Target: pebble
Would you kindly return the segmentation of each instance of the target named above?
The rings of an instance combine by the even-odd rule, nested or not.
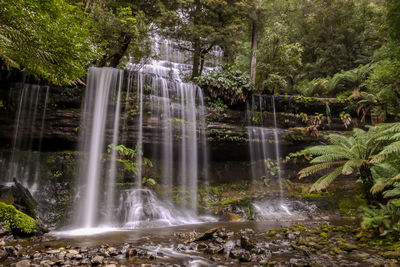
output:
[[[0,261],[6,259],[8,255],[7,251],[3,249],[0,249]]]
[[[95,265],[101,265],[103,263],[104,257],[102,256],[95,256],[91,261],[92,264]]]
[[[29,267],[30,265],[30,261],[28,260],[24,260],[20,261],[16,263],[16,267]]]

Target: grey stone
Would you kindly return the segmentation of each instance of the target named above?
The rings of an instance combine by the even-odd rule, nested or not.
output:
[[[20,261],[16,263],[16,267],[29,267],[30,265],[30,261],[28,260],[24,260]]]
[[[102,256],[95,256],[91,261],[92,264],[95,265],[101,265],[103,263],[104,257]]]
[[[0,261],[6,259],[8,256],[8,254],[6,250],[4,249],[0,249]]]

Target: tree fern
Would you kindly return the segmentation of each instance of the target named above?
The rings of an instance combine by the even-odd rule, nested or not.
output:
[[[329,145],[320,145],[307,148],[301,151],[314,157],[310,162],[314,165],[303,169],[299,173],[299,177],[303,178],[324,170],[329,170],[333,167],[337,167],[334,170],[327,173],[314,183],[310,190],[313,191],[320,191],[327,188],[331,182],[335,180],[340,175],[348,175],[358,173],[364,186],[367,197],[371,197],[369,193],[373,185],[373,181],[377,176],[379,180],[384,168],[383,165],[387,168],[389,165],[382,162],[374,162],[374,159],[381,153],[396,153],[400,152],[400,144],[397,148],[397,142],[393,142],[391,147],[386,141],[379,139],[382,133],[390,128],[386,126],[381,128],[369,126],[367,130],[359,129],[354,129],[351,136],[332,134],[328,137]],[[374,190],[374,192],[382,185],[380,184]]]

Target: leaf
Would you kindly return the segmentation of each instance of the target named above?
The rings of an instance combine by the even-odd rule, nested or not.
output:
[[[310,191],[311,192],[318,192],[322,190],[327,188],[335,178],[336,178],[340,175],[342,171],[342,167],[340,166],[331,172],[325,175],[320,178],[311,186]]]
[[[308,176],[322,170],[329,168],[333,166],[340,165],[344,163],[343,161],[338,161],[340,162],[326,162],[318,164],[313,165],[309,167],[303,169],[298,173],[300,179]]]

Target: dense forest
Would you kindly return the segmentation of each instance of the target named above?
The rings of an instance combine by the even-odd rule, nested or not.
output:
[[[400,0],[395,0],[107,0],[0,0],[0,113],[11,111],[2,95],[10,84],[27,80],[31,83],[66,88],[88,88],[88,68],[93,67],[108,67],[132,71],[163,55],[154,55],[154,39],[160,36],[173,42],[174,49],[190,56],[185,59],[190,71],[179,82],[198,85],[204,96],[206,105],[218,114],[209,115],[204,123],[218,121],[225,127],[227,123],[218,117],[221,110],[254,112],[245,115],[250,124],[241,127],[261,126],[264,113],[262,101],[272,101],[274,126],[275,139],[268,143],[278,143],[277,129],[294,117],[306,125],[307,145],[297,152],[280,155],[276,145],[276,159],[263,162],[270,175],[281,178],[280,161],[303,160],[306,164],[296,166],[296,176],[300,179],[313,179],[311,184],[301,194],[317,198],[327,193],[330,187],[338,178],[349,177],[351,183],[360,185],[364,202],[358,207],[356,216],[361,222],[361,228],[353,229],[352,236],[364,242],[371,238],[374,245],[396,245],[395,255],[388,258],[400,260],[400,122]],[[130,148],[116,143],[108,146],[108,157],[125,166],[124,171],[140,177],[140,183],[154,190],[161,182],[154,177],[142,177],[141,169],[153,167],[151,162],[137,145]],[[288,99],[295,99],[299,105],[316,104],[318,112],[293,112],[293,116],[285,114],[277,116],[279,105]],[[137,96],[125,99],[138,102],[130,107],[130,116],[140,116],[141,124],[155,108],[146,113],[142,96],[149,86],[138,86]],[[157,107],[170,116],[159,128],[165,129],[176,123],[185,124],[185,116],[175,119],[164,102],[158,99]],[[342,127],[340,133],[331,128],[331,103],[341,107],[333,111]],[[194,143],[206,136],[206,130],[196,130],[196,115],[187,113],[194,118]],[[253,142],[251,136],[230,138],[231,127],[222,136],[230,141]],[[0,221],[8,221],[4,214],[16,213],[15,209],[0,206]],[[188,100],[178,93],[172,97],[200,105],[196,100]],[[256,181],[265,185],[269,182],[265,175]],[[224,52],[222,58],[217,58],[216,50]],[[45,120],[46,103],[43,110],[42,128]],[[118,90],[118,100],[125,94]],[[76,133],[82,125],[74,124]],[[325,134],[320,134],[321,128],[328,129]],[[352,127],[352,118],[359,123]],[[215,230],[211,235],[218,232],[224,234],[222,230]],[[59,108],[54,104],[48,110]],[[260,103],[254,103],[255,95]],[[164,155],[172,155],[160,149]],[[202,137],[195,137],[201,131]]]
[[[377,0],[371,1],[248,1],[104,1],[31,1],[1,1],[1,54],[3,74],[18,69],[41,80],[62,85],[82,83],[89,65],[123,67],[129,62],[140,62],[151,54],[149,37],[156,32],[177,40],[186,40],[176,48],[192,51],[192,73],[189,78],[214,91],[213,96],[229,104],[245,98],[248,93],[253,92],[264,94],[298,94],[309,97],[314,96],[349,98],[376,117],[394,116],[398,113],[399,33],[398,2]],[[202,76],[202,68],[214,46],[219,46],[224,52],[224,60],[219,71]]]

